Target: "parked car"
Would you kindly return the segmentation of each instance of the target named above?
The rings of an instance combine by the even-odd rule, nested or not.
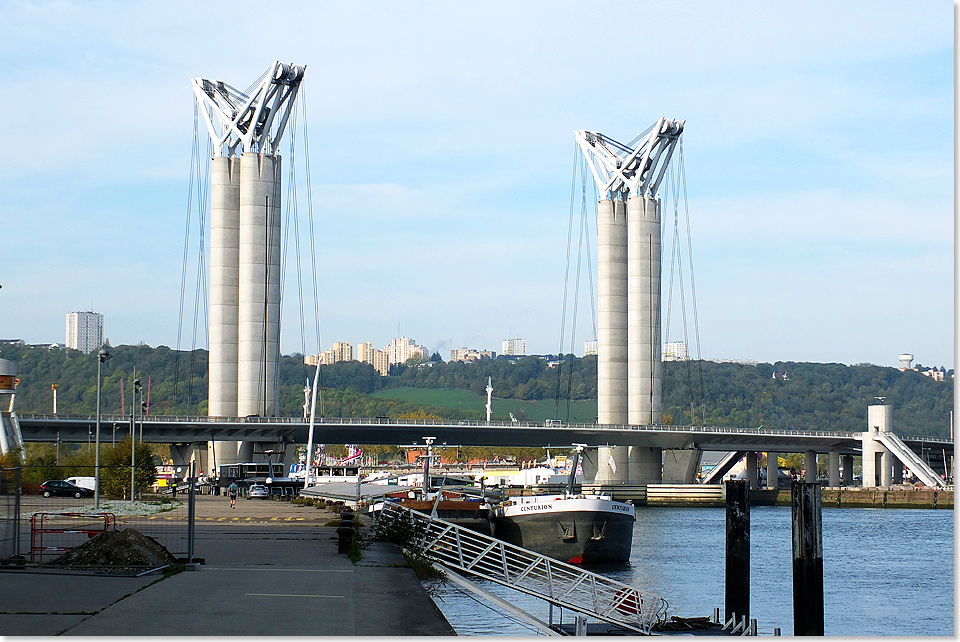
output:
[[[265,498],[269,496],[268,488],[262,485],[254,484],[249,487],[247,498],[249,499],[256,498]]]
[[[89,497],[94,497],[94,491],[88,488],[84,488],[64,480],[49,480],[40,485],[40,494],[45,497],[58,496],[71,496],[76,498]]]

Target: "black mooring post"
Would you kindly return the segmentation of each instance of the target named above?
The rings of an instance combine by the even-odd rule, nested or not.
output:
[[[824,636],[823,565],[821,507],[821,489],[818,483],[799,482],[794,481],[791,488],[792,508],[794,633],[794,636]]]
[[[731,616],[736,613],[737,622],[750,615],[750,549],[749,480],[728,480],[725,484],[726,518],[726,557],[725,580],[725,622],[730,620]]]

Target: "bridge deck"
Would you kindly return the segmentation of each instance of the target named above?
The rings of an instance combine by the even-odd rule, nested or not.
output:
[[[425,436],[436,437],[438,443],[449,443],[467,446],[501,446],[564,447],[576,442],[594,446],[608,444],[716,451],[743,450],[750,451],[801,452],[809,450],[820,452],[836,451],[845,454],[860,454],[860,433],[775,430],[701,426],[636,426],[563,423],[559,425],[525,422],[506,422],[402,420],[367,418],[323,418],[315,424],[314,443],[395,444],[415,443]],[[142,421],[143,439],[159,443],[190,443],[210,441],[246,441],[307,443],[309,425],[300,418],[241,418],[154,416]],[[86,442],[95,431],[96,416],[77,416],[26,414],[19,417],[24,441]],[[129,433],[130,417],[103,414],[100,421],[101,439],[115,434],[122,437]],[[920,441],[928,448],[945,449],[952,454],[953,444],[948,439],[900,437],[911,446]],[[142,423],[138,421],[137,431],[139,436]]]

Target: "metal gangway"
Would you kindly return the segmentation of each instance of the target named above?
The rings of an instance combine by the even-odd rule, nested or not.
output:
[[[410,520],[412,527],[422,531],[414,543],[427,558],[443,566],[477,576],[544,600],[551,604],[566,608],[642,634],[649,634],[652,626],[666,619],[667,603],[663,598],[572,565],[548,557],[394,503],[388,503],[380,513],[380,521]]]
[[[937,475],[930,466],[919,457],[893,433],[887,432],[878,432],[874,437],[889,450],[916,475],[923,485],[935,488],[946,488],[946,482]]]

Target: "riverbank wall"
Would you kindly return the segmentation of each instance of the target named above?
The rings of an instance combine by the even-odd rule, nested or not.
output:
[[[879,508],[954,509],[954,490],[895,486],[882,488],[842,487],[838,488],[826,487],[822,489],[821,499],[823,508]],[[615,500],[632,502],[635,506],[686,507],[725,507],[723,485],[679,485],[659,484],[620,486],[613,485],[585,484],[582,491],[586,494],[610,494]],[[750,503],[757,506],[790,506],[792,492],[788,489],[773,489],[766,488],[750,490]],[[556,488],[529,488],[515,494],[539,494],[543,492],[557,492]]]

